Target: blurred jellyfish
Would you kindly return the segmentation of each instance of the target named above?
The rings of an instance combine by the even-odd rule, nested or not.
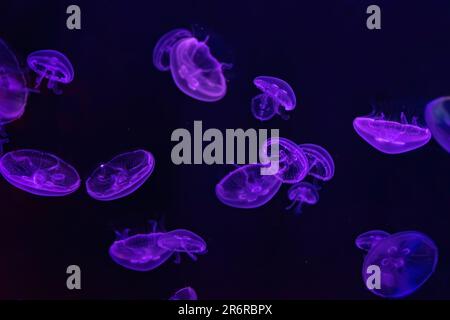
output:
[[[261,175],[261,168],[264,166],[260,164],[250,164],[239,167],[223,178],[216,186],[216,195],[221,202],[229,206],[239,208],[254,208],[262,206],[272,199],[278,191],[282,183],[282,182],[273,175]]]
[[[251,110],[256,119],[263,121],[271,119],[275,114],[279,114],[284,119],[289,119],[285,111],[292,111],[296,106],[296,97],[294,92],[289,84],[282,80],[274,77],[266,76],[259,76],[254,79],[255,86],[263,92],[263,93],[256,96],[252,99]]]
[[[166,71],[170,70],[170,60],[171,52],[175,44],[180,40],[185,38],[189,38],[193,36],[189,30],[183,29],[175,29],[163,35],[158,41],[154,49],[153,54],[153,63],[156,68],[161,71]]]
[[[302,208],[303,204],[307,204],[312,205],[316,204],[319,200],[318,187],[308,182],[303,182],[303,181],[295,184],[290,187],[288,191],[288,198],[293,202],[285,209],[288,210],[295,206],[295,213],[299,214],[302,212]]]
[[[194,233],[188,230],[181,229],[177,229],[169,232],[164,233],[158,240],[158,245],[163,248],[176,252],[182,252],[187,253],[195,262],[196,258],[195,254],[202,254],[206,253],[207,246],[205,241],[201,237]]]
[[[309,169],[308,174],[316,178],[321,180],[326,181],[330,180],[334,175],[335,167],[334,162],[330,154],[323,148],[317,145],[313,144],[301,144],[299,146],[305,154],[308,159]]]
[[[450,153],[450,97],[440,97],[428,103],[425,110],[425,118],[427,125],[436,141],[448,152]]]
[[[401,116],[401,122],[390,121],[386,120],[382,117],[378,119],[374,119],[369,117],[358,117],[354,119],[353,124],[354,128],[358,135],[375,148],[383,153],[392,154],[397,154],[407,152],[418,148],[426,144],[431,139],[431,134],[429,129],[418,126],[414,118],[412,124],[408,124],[406,117],[402,111]]]
[[[140,187],[150,176],[155,166],[155,160],[153,156],[150,152],[143,150],[138,150],[121,154],[115,157],[111,160],[99,166],[86,181],[86,188],[89,195],[96,200],[107,201],[113,200],[124,197],[132,193]]]
[[[266,163],[269,161],[278,161],[278,171],[274,176],[279,179],[284,183],[292,184],[299,182],[305,178],[309,170],[308,159],[303,150],[295,143],[285,138],[270,138],[265,142],[260,151],[261,162]],[[272,145],[278,145],[279,154],[278,159],[276,155],[267,156],[271,154]],[[271,157],[275,159],[270,160]]]
[[[23,150],[18,150],[6,153],[0,160],[0,172],[6,180],[14,186],[30,193],[41,196],[65,196],[77,190],[80,185],[80,179],[78,173],[73,167],[54,155],[42,151],[25,149]]]
[[[367,272],[369,267],[374,265],[380,267],[380,288],[368,289],[373,293],[382,297],[389,298],[400,298],[411,294],[421,287],[427,280],[435,270],[438,259],[438,249],[432,240],[424,234],[414,231],[407,231],[389,235],[381,231],[372,231],[359,236],[356,242],[357,246],[368,251],[363,264],[362,274],[364,282],[367,284],[367,280],[372,274]]]
[[[57,94],[61,94],[61,90],[57,86],[58,83],[68,84],[74,79],[74,72],[72,64],[66,56],[60,52],[53,50],[40,50],[32,53],[28,56],[27,61],[28,65],[37,75],[35,86],[35,88],[38,88],[44,78],[48,79],[47,87]]]
[[[173,296],[168,299],[171,300],[198,300],[197,294],[196,293],[194,289],[190,287],[186,287],[177,291]]]

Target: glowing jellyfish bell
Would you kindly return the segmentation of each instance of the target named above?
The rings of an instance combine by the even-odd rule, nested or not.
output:
[[[425,120],[434,138],[446,151],[450,153],[450,97],[440,97],[428,103],[425,110]]]
[[[168,299],[173,301],[184,300],[186,301],[191,300],[198,300],[197,294],[196,293],[194,289],[190,287],[186,287],[179,290],[171,297]]]
[[[407,152],[419,148],[427,143],[431,137],[430,129],[419,127],[414,118],[412,123],[408,125],[406,117],[402,111],[401,116],[401,122],[398,122],[385,120],[383,116],[381,118],[363,117],[358,117],[354,119],[353,124],[354,128],[358,135],[375,148],[383,153],[392,154],[397,154]]]
[[[195,254],[202,254],[206,253],[207,246],[205,241],[201,237],[194,233],[188,230],[182,229],[178,229],[168,232],[164,233],[158,240],[158,245],[163,248],[176,252],[183,252],[188,254],[195,262],[196,258]]]
[[[0,160],[0,172],[6,180],[14,186],[35,195],[44,196],[64,196],[74,192],[80,187],[80,179],[76,170],[71,166],[58,157],[52,154],[36,150],[25,149],[23,150],[18,150],[6,153]]]
[[[335,167],[333,159],[329,153],[323,148],[317,145],[313,144],[301,144],[299,146],[305,154],[308,159],[308,163],[309,167],[308,175],[312,176],[320,180],[327,181],[331,179],[334,175]]]
[[[89,195],[96,200],[107,201],[113,200],[124,197],[132,193],[136,190],[149,178],[155,167],[155,160],[153,156],[150,152],[143,150],[138,150],[118,155],[111,160],[99,166],[86,181],[86,188]]]
[[[292,201],[291,205],[286,208],[288,210],[295,207],[295,211],[298,215],[302,212],[302,208],[303,204],[307,204],[312,205],[316,204],[319,200],[318,187],[308,182],[302,181],[291,186],[288,192],[288,198]]]
[[[61,90],[57,86],[58,83],[67,84],[73,80],[74,74],[73,66],[67,57],[61,52],[54,50],[40,50],[32,53],[28,56],[27,61],[28,65],[37,75],[35,86],[35,88],[38,88],[44,78],[48,79],[47,87],[53,90],[55,94],[60,94]]]
[[[261,169],[265,166],[261,164],[250,164],[239,167],[223,178],[216,186],[216,196],[221,202],[229,206],[239,208],[254,208],[262,206],[272,199],[278,191],[282,183],[282,181],[273,175],[261,175]]]
[[[259,76],[254,79],[255,86],[262,91],[262,94],[257,95],[252,99],[251,110],[256,119],[263,121],[271,119],[275,114],[279,114],[284,119],[289,119],[285,111],[292,111],[296,106],[296,97],[294,91],[288,83],[278,78],[267,76]]]
[[[175,29],[163,35],[158,41],[153,51],[153,63],[156,68],[161,71],[166,71],[170,70],[170,58],[172,50],[175,44],[182,39],[189,38],[193,36],[191,32],[185,29]]]
[[[412,294],[424,284],[434,271],[436,267],[438,259],[438,249],[432,240],[427,236],[422,233],[414,231],[409,231],[401,232],[391,235],[378,231],[372,231],[359,236],[356,242],[358,247],[368,251],[363,263],[362,274],[365,285],[368,279],[373,274],[367,271],[369,267],[374,265],[380,267],[380,288],[368,289],[373,293],[379,296],[387,298],[400,298]]]

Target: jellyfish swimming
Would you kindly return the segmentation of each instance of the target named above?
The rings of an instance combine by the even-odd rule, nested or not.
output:
[[[293,184],[302,181],[309,171],[309,165],[307,156],[299,146],[290,140],[283,138],[271,138],[266,140],[260,151],[260,157],[263,163],[270,161],[274,162],[278,162],[278,171],[273,175],[284,183]],[[272,154],[275,145],[278,146],[278,155]]]
[[[381,118],[361,117],[354,118],[353,126],[358,135],[375,148],[383,153],[394,154],[404,153],[421,147],[427,143],[431,138],[430,129],[419,127],[414,118],[411,124],[408,124],[405,114],[402,111],[401,116],[401,122],[385,120],[383,116]]]
[[[330,180],[334,175],[335,167],[333,159],[329,153],[323,148],[317,145],[313,144],[301,144],[299,146],[305,154],[308,159],[308,163],[309,167],[308,175],[309,175],[321,180],[326,181]]]
[[[295,184],[290,187],[288,191],[288,198],[293,202],[285,209],[288,210],[295,206],[295,213],[300,214],[302,211],[302,207],[305,203],[311,205],[316,204],[319,200],[318,187],[308,182],[301,181]]]
[[[167,232],[160,236],[158,240],[158,245],[163,248],[176,252],[182,252],[187,253],[193,260],[197,260],[195,254],[202,254],[206,253],[207,246],[205,241],[201,237],[194,233],[188,230],[182,229],[179,229]]]
[[[391,235],[390,234],[382,230],[372,230],[359,235],[355,241],[356,246],[362,250],[368,251],[373,247],[381,240],[382,240],[386,238]]]
[[[366,271],[369,267],[374,265],[380,267],[380,288],[369,289],[372,293],[385,298],[399,298],[407,296],[411,294],[421,287],[433,273],[436,267],[438,259],[438,250],[435,244],[429,237],[422,233],[414,231],[409,231],[401,232],[390,235],[377,230],[363,234],[357,238],[366,240],[362,241],[356,241],[357,245],[368,251],[363,264],[362,275],[365,285],[372,273]],[[372,241],[370,241],[370,234],[372,233]]]
[[[251,110],[254,117],[262,121],[270,120],[274,115],[279,114],[284,120],[289,118],[285,111],[292,111],[296,106],[296,97],[294,91],[288,83],[278,78],[267,76],[260,76],[255,78],[253,82],[255,85],[262,93],[253,98],[251,104]]]
[[[262,175],[261,172],[262,164],[248,164],[240,167],[234,170],[227,175],[217,184],[215,189],[217,198],[223,203],[229,206],[239,208],[254,208],[262,206],[272,199],[281,187],[282,181],[273,175]]]
[[[7,152],[0,160],[0,172],[7,181],[14,186],[29,193],[41,196],[64,196],[74,192],[80,187],[80,178],[76,170],[70,165],[55,155],[42,151],[26,149]]]
[[[54,93],[61,94],[62,92],[58,87],[58,83],[67,84],[73,80],[74,76],[74,72],[72,64],[64,54],[55,50],[40,50],[32,53],[27,57],[27,64],[37,75],[35,84],[35,88],[38,88],[44,78],[48,79],[48,83],[47,85],[48,89],[52,89]]]
[[[190,287],[186,287],[177,291],[173,296],[168,299],[171,300],[187,300],[185,301],[192,300],[198,300],[197,294],[196,293],[194,289]]]
[[[446,151],[450,153],[450,97],[440,97],[428,103],[425,109],[425,119],[426,123],[434,138]]]
[[[189,38],[193,36],[189,30],[183,29],[175,29],[163,35],[158,41],[153,51],[153,63],[156,68],[161,71],[166,71],[170,70],[170,58],[172,50],[175,44],[180,40],[185,38]]]
[[[153,156],[150,152],[143,150],[137,150],[118,155],[111,160],[99,166],[90,176],[86,182],[86,188],[89,195],[96,200],[109,201],[124,197],[134,192],[149,178],[155,167],[155,160]]]

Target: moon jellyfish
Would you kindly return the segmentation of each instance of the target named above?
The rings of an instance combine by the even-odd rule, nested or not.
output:
[[[431,136],[430,130],[426,128],[422,128],[418,126],[415,120],[413,120],[412,124],[408,124],[404,113],[401,113],[401,122],[390,121],[386,120],[382,117],[378,119],[374,119],[369,117],[358,117],[354,119],[353,124],[354,128],[358,135],[375,148],[383,153],[392,154],[397,154],[407,152],[418,148],[426,144],[430,140]]]
[[[18,150],[6,153],[0,160],[0,172],[6,180],[14,186],[30,193],[41,196],[65,196],[77,190],[80,185],[80,179],[76,170],[71,166],[56,156],[52,154],[36,150],[23,149],[25,150]]]
[[[381,240],[387,238],[390,234],[384,231],[380,230],[373,230],[362,234],[358,236],[356,240],[355,241],[356,246],[361,249],[367,251],[368,251],[373,247]]]
[[[24,112],[28,96],[28,91],[24,74],[23,73],[15,56],[8,47],[6,43],[0,39],[0,129],[5,124],[13,121],[21,117]]]
[[[37,75],[35,84],[35,88],[38,88],[44,78],[48,79],[48,83],[47,85],[48,89],[52,89],[56,94],[60,94],[61,90],[57,86],[58,83],[68,84],[74,79],[74,73],[73,66],[67,57],[59,51],[51,50],[40,50],[32,53],[28,56],[27,61],[28,65]]]
[[[374,237],[367,254],[364,260],[362,273],[363,279],[366,284],[368,279],[372,274],[367,272],[369,267],[374,265],[380,268],[380,288],[368,289],[373,293],[382,297],[389,298],[400,298],[411,294],[421,287],[427,280],[435,270],[438,259],[438,249],[432,240],[428,237],[420,232],[412,231],[400,232],[389,236],[374,230],[372,234],[379,235]],[[359,239],[366,238],[370,232],[360,236]],[[364,245],[363,247],[364,251],[369,245]]]
[[[197,294],[196,293],[194,289],[190,287],[186,287],[177,291],[173,296],[168,299],[171,300],[198,300]]]
[[[96,200],[107,201],[113,200],[127,196],[139,188],[150,176],[155,166],[155,160],[153,156],[150,152],[143,150],[139,150],[121,154],[115,157],[111,160],[99,166],[86,181],[86,188],[89,195]]]
[[[292,141],[285,138],[270,138],[265,142],[260,151],[260,157],[263,163],[270,161],[272,162],[277,161],[279,166],[278,171],[274,176],[279,179],[284,183],[293,184],[299,182],[305,178],[309,170],[308,158],[302,149]],[[278,145],[278,155],[273,155],[273,145]],[[270,157],[268,156],[270,152]]]
[[[278,179],[273,175],[262,175],[261,172],[262,164],[250,164],[239,167],[223,178],[216,186],[216,195],[221,202],[229,206],[239,208],[254,208],[262,206],[272,199],[278,191],[282,183],[280,179]]]
[[[296,97],[294,92],[289,84],[282,80],[274,77],[266,76],[260,76],[255,78],[253,82],[257,88],[261,90],[263,93],[256,96],[252,99],[251,110],[256,119],[263,121],[271,119],[275,114],[279,114],[283,119],[287,119],[290,117],[286,115],[286,111],[292,111],[296,106]]]
[[[441,97],[432,101],[426,106],[425,113],[425,120],[427,125],[436,141],[448,152],[450,153],[450,97]]]
[[[170,54],[170,64],[172,76],[179,89],[189,96],[200,101],[211,102],[217,101],[224,97],[227,89],[226,80],[223,74],[222,65],[211,53],[206,41],[200,41],[193,37],[189,37],[176,42]]]
[[[170,58],[172,50],[175,44],[180,40],[184,38],[188,38],[192,37],[192,33],[188,30],[184,29],[175,29],[163,35],[158,41],[154,49],[153,54],[153,63],[156,68],[161,71],[166,71],[170,70]]]
[[[291,205],[286,208],[288,210],[295,206],[295,212],[300,215],[302,208],[303,204],[307,204],[312,205],[316,204],[319,200],[318,188],[312,184],[308,182],[300,182],[291,186],[288,192],[288,198],[292,201]]]
[[[119,239],[113,242],[109,250],[109,253],[112,259],[118,264],[128,269],[139,271],[149,271],[158,267],[170,258],[173,252],[173,251],[163,248],[158,245],[158,239],[164,233],[157,232],[153,232],[146,234],[137,234],[130,237],[126,231],[124,234],[119,234]]]
[[[308,159],[309,170],[308,174],[316,178],[321,180],[326,181],[330,180],[334,175],[335,167],[334,162],[330,154],[323,148],[317,145],[313,144],[301,144],[299,146],[305,154]]]
[[[163,248],[176,252],[184,252],[188,254],[193,260],[197,260],[194,254],[201,254],[206,253],[207,246],[205,241],[201,237],[194,233],[188,230],[181,229],[177,229],[169,232],[164,233],[158,240],[158,245]]]

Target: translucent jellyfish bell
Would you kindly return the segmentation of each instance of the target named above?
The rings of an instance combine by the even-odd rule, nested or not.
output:
[[[72,64],[64,54],[55,50],[40,50],[32,53],[28,56],[27,61],[28,65],[37,75],[35,86],[35,88],[38,88],[44,78],[48,79],[47,87],[53,90],[56,94],[60,94],[62,92],[57,87],[58,83],[68,84],[74,79],[74,72]]]
[[[188,230],[182,229],[178,229],[168,232],[164,233],[158,240],[158,245],[163,248],[176,252],[182,252],[187,253],[193,260],[197,260],[195,254],[202,254],[206,253],[207,246],[205,241],[201,237],[194,233]]]
[[[169,300],[186,300],[184,301],[193,300],[198,300],[197,294],[196,293],[194,289],[190,287],[186,287],[177,291]]]
[[[202,42],[193,37],[189,37],[176,42],[170,54],[170,62],[171,72],[174,80],[179,89],[189,96],[200,101],[211,102],[217,101],[224,97],[227,89],[226,80],[223,74],[222,65],[211,53],[206,41]]]
[[[401,113],[401,122],[390,121],[382,119],[376,119],[368,117],[358,117],[354,119],[353,124],[354,128],[358,135],[375,148],[383,153],[392,154],[397,154],[407,152],[418,148],[426,144],[431,139],[431,134],[429,129],[419,127],[416,123],[408,124],[404,113]]]
[[[288,192],[288,198],[292,201],[291,205],[286,208],[288,210],[295,206],[295,211],[298,215],[301,213],[303,204],[307,204],[312,205],[316,204],[319,200],[318,188],[312,184],[308,182],[304,182],[302,181],[291,186]]]
[[[362,250],[368,251],[373,247],[381,240],[382,240],[386,238],[391,235],[390,234],[384,231],[380,230],[372,230],[359,235],[355,241],[356,246]]]
[[[425,110],[425,120],[434,138],[446,151],[450,153],[450,97],[440,97],[428,103]]]
[[[389,298],[400,298],[411,294],[421,287],[427,280],[435,270],[438,259],[438,249],[432,240],[424,234],[414,231],[406,231],[397,233],[378,240],[370,249],[364,260],[362,273],[364,284],[372,274],[367,272],[369,266],[374,265],[379,266],[381,273],[380,282],[380,288],[368,289],[373,293],[382,297]]]
[[[273,175],[261,175],[261,168],[264,166],[260,164],[250,164],[239,167],[223,178],[216,186],[216,195],[221,202],[229,206],[239,208],[254,208],[262,206],[272,199],[278,191],[282,183],[282,182]]]
[[[153,54],[153,63],[156,68],[161,71],[166,71],[170,70],[170,58],[172,50],[175,44],[180,40],[185,38],[189,38],[193,36],[189,30],[183,29],[175,29],[163,35],[158,41],[154,49]]]
[[[113,200],[124,197],[132,193],[136,190],[149,178],[155,167],[155,160],[153,156],[150,152],[143,150],[138,150],[121,154],[104,164],[100,165],[91,175],[86,182],[86,188],[89,195],[96,200],[107,201]]]
[[[0,159],[0,172],[6,180],[14,186],[30,193],[41,196],[65,196],[77,190],[80,185],[80,179],[76,170],[71,166],[56,156],[52,154],[36,150],[23,149],[25,150],[18,150],[7,153]]]
[[[326,181],[330,180],[334,175],[335,167],[334,162],[330,154],[323,148],[317,145],[313,144],[301,144],[299,146],[305,154],[308,159],[309,169],[308,175],[310,175],[316,178],[321,180]]]
[[[254,79],[254,85],[264,93],[258,95],[252,99],[251,108],[253,114],[258,120],[265,121],[271,119],[275,114],[279,114],[284,120],[289,118],[284,112],[293,110],[296,106],[296,96],[290,85],[286,82],[278,78],[267,76],[259,76]]]
[[[279,167],[278,171],[274,176],[279,179],[284,183],[293,184],[299,182],[305,178],[309,170],[308,158],[302,149],[292,141],[285,138],[270,138],[264,143],[260,152],[260,157],[263,163],[267,163],[272,158],[271,162],[278,161]],[[278,149],[279,155],[272,154],[272,145],[278,145]]]

